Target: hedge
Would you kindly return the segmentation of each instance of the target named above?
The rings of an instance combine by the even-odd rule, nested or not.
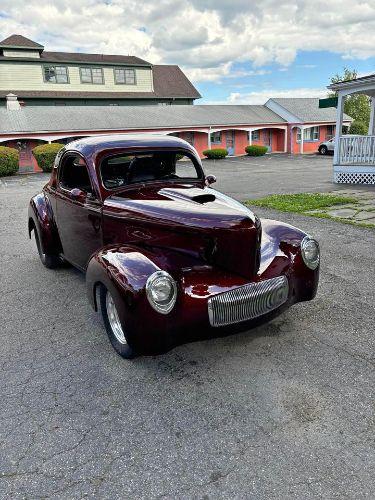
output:
[[[261,156],[265,154],[268,150],[269,149],[265,146],[255,145],[250,145],[245,148],[245,152],[250,156]]]
[[[207,157],[209,159],[221,159],[225,158],[228,154],[228,150],[224,148],[215,148],[213,149],[205,150],[203,151],[203,155]]]
[[[349,134],[362,135],[367,135],[368,131],[368,126],[363,122],[362,121],[354,120],[351,125],[349,129]]]
[[[53,167],[54,161],[57,153],[64,145],[60,143],[52,143],[50,144],[46,144],[40,145],[34,148],[32,152],[40,168],[45,172],[51,172]]]
[[[15,174],[19,168],[19,153],[17,149],[1,146],[0,147],[0,176],[7,176]]]

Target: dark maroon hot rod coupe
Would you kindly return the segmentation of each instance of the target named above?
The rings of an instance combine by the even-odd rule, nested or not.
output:
[[[204,176],[201,162],[194,148],[186,142],[176,137],[151,135],[105,136],[78,140],[67,145],[57,155],[50,181],[30,202],[28,221],[29,235],[33,230],[41,262],[50,269],[66,261],[85,272],[89,300],[94,308],[101,311],[109,338],[116,351],[125,358],[164,351],[180,343],[246,329],[270,319],[296,302],[314,299],[319,277],[319,247],[316,241],[297,228],[272,220],[260,219],[250,210],[238,202],[209,187],[215,180],[214,176]]]

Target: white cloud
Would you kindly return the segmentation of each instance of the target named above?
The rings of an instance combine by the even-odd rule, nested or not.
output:
[[[239,92],[232,92],[225,101],[217,101],[205,102],[205,104],[263,104],[270,98],[282,97],[286,98],[291,97],[326,97],[326,90],[322,89],[306,88],[299,88],[287,90],[270,89],[243,93]]]
[[[361,0],[356,5],[350,0],[314,0],[283,0],[230,0],[161,0],[154,2],[147,0],[109,0],[102,2],[91,0],[55,0],[45,3],[35,0],[2,0],[0,10],[0,36],[4,37],[14,33],[20,33],[44,44],[49,50],[84,51],[111,53],[133,54],[155,63],[179,63],[194,81],[217,81],[230,77],[234,63],[249,63],[260,71],[266,64],[279,63],[284,69],[293,62],[298,51],[330,50],[346,58],[366,58],[375,55],[374,35],[375,31],[375,0]],[[249,72],[245,76],[255,76]]]
[[[317,65],[315,64],[302,64],[297,66],[300,68],[307,69],[312,69],[317,67]]]

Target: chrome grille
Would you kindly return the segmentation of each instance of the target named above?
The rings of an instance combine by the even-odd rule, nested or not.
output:
[[[218,327],[252,319],[270,312],[282,305],[288,299],[289,287],[288,280],[285,276],[282,276],[271,279],[249,284],[211,297],[208,301],[208,313],[211,326]]]

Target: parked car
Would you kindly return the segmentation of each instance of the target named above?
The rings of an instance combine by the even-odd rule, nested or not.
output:
[[[322,155],[333,154],[334,152],[335,143],[335,139],[333,138],[332,138],[329,140],[321,143],[318,148],[318,152]]]
[[[318,148],[318,151],[321,155],[334,154],[335,144],[335,137],[331,138],[331,139],[320,144]],[[350,153],[353,149],[353,145],[349,142],[350,143],[345,146],[344,145],[344,150],[348,153]],[[361,137],[357,134],[346,134],[342,137],[346,138],[350,138]]]
[[[50,180],[41,193],[32,198],[29,207],[28,224],[29,236],[33,231],[41,261],[47,268],[53,268],[66,261],[86,273],[87,293],[93,309],[101,312],[108,336],[117,353],[126,358],[141,354],[151,354],[163,351],[183,342],[243,330],[270,319],[295,303],[313,299],[317,291],[320,259],[318,243],[304,232],[290,225],[272,220],[260,219],[244,205],[209,187],[215,180],[213,175],[204,176],[199,156],[191,145],[175,136],[106,136],[82,139],[66,145],[57,155]]]

